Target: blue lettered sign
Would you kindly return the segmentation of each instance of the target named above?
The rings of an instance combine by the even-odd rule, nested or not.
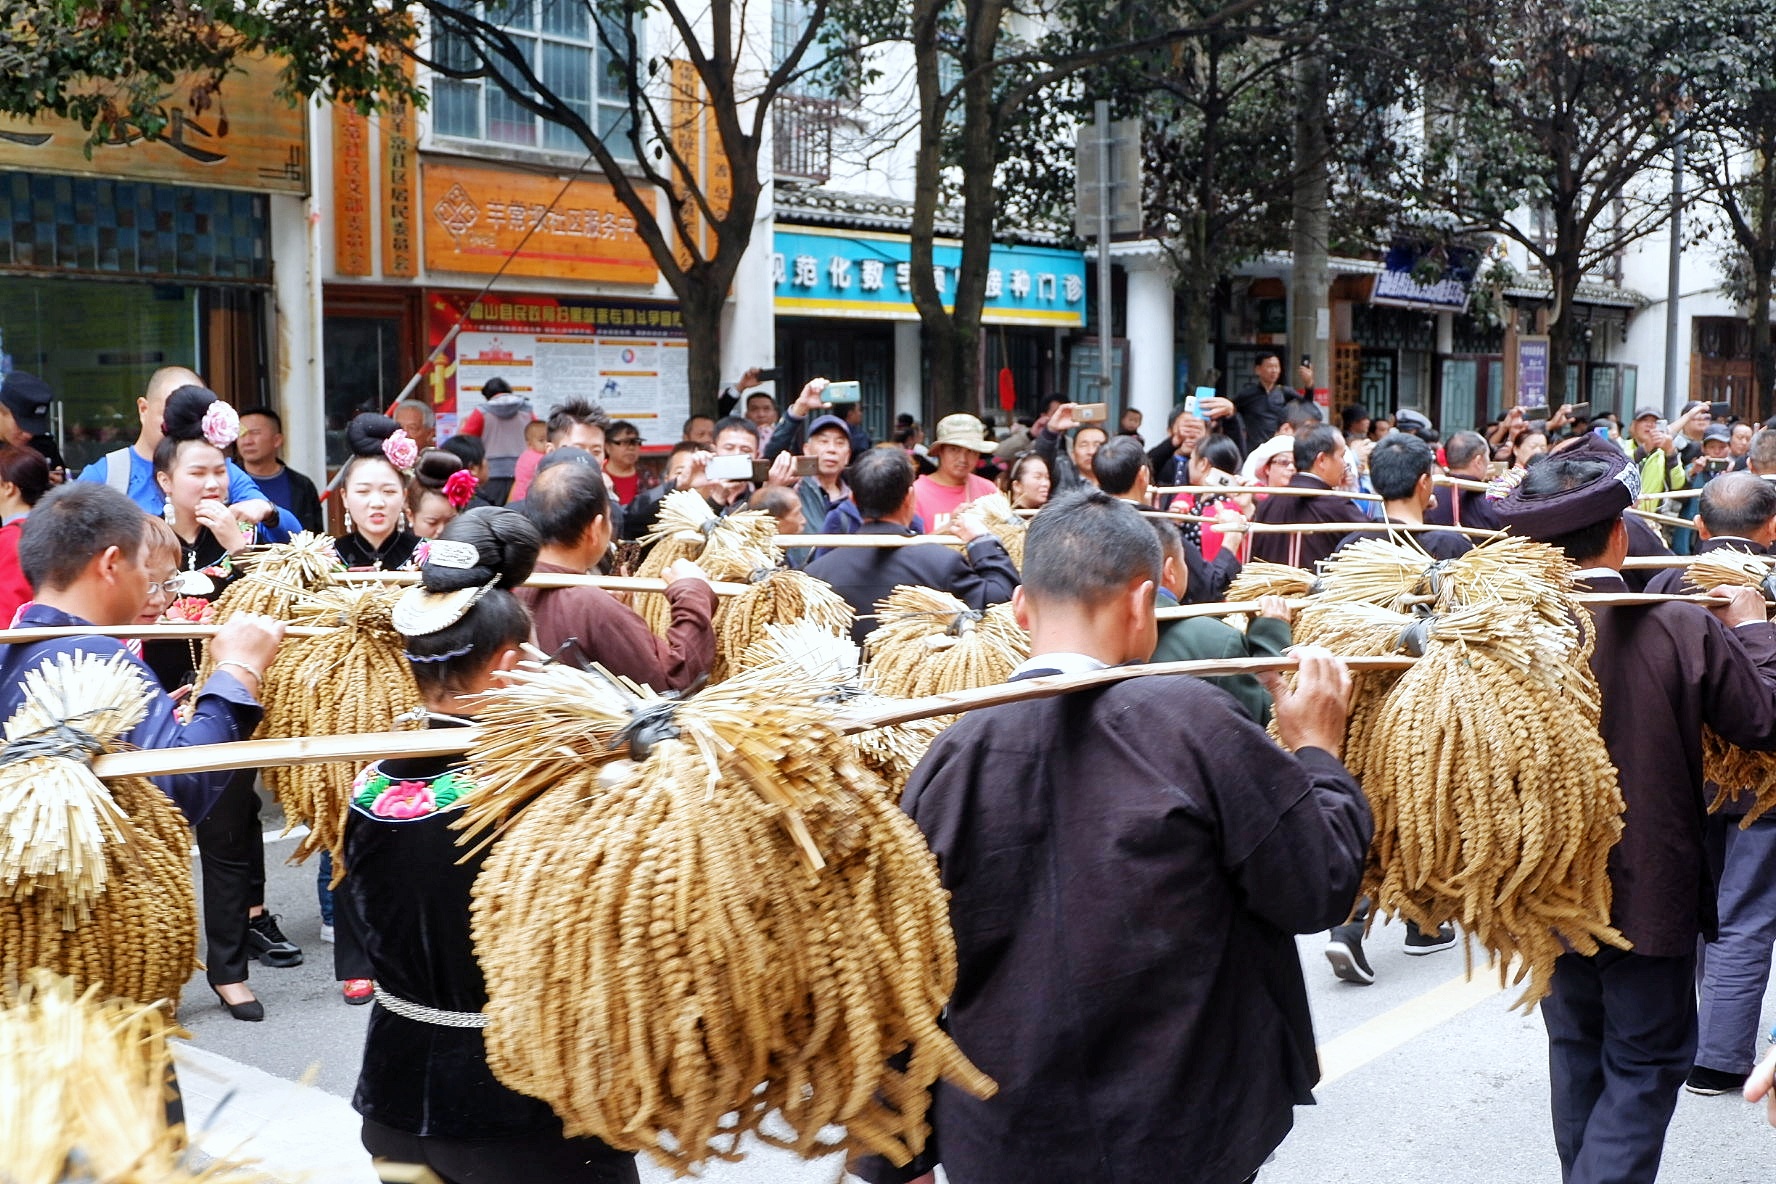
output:
[[[782,225],[774,230],[773,273],[776,311],[782,315],[917,320],[911,293],[910,239],[905,235]],[[1076,327],[1085,325],[1085,262],[1081,253],[1054,248],[995,244],[991,252],[983,321],[988,324],[1016,324]],[[961,246],[952,240],[937,240],[933,254],[934,278],[947,306],[953,302]]]

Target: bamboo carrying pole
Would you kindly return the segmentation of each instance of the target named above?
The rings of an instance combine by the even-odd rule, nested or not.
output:
[[[1438,475],[1433,478],[1436,484],[1477,491],[1486,491],[1493,487],[1489,482],[1443,475]],[[1691,489],[1663,491],[1649,495],[1647,499],[1642,500],[1675,498],[1692,498],[1701,496],[1703,489]]]
[[[524,582],[526,587],[547,588],[594,587],[614,592],[664,592],[668,584],[663,579],[643,577],[627,577],[566,573],[534,573]],[[343,571],[330,574],[329,579],[336,583],[376,583],[410,585],[418,583],[419,573],[412,571]],[[712,587],[718,595],[738,595],[748,590],[748,584],[714,581]],[[790,539],[802,536],[783,536]]]
[[[93,760],[93,771],[102,778],[133,776],[153,777],[284,764],[306,764],[449,755],[467,752],[479,742],[480,729],[474,726],[430,731],[369,733],[347,736],[302,737],[104,754]],[[1089,689],[1139,677],[1166,675],[1218,676],[1288,671],[1296,665],[1289,657],[1190,661],[1123,666],[1080,674],[1039,677],[1011,683],[908,700],[843,718],[840,729],[849,734],[926,718]],[[1353,672],[1406,670],[1416,659],[1404,657],[1345,659]]]
[[[1707,607],[1721,607],[1728,603],[1726,598],[1695,594],[1602,593],[1575,593],[1570,598],[1576,603],[1597,606],[1634,606],[1664,603],[1692,603]],[[1183,605],[1156,609],[1155,617],[1161,621],[1187,619],[1209,616],[1254,615],[1261,611],[1259,600],[1247,600]],[[1310,599],[1287,598],[1284,603],[1291,611],[1334,603]]]
[[[1205,486],[1184,485],[1180,486],[1149,486],[1148,493],[1153,495],[1204,494],[1232,496],[1269,495],[1293,497],[1316,497],[1337,496],[1352,500],[1379,502],[1384,500],[1380,495],[1366,492],[1350,492],[1334,489],[1318,489],[1289,486]]]

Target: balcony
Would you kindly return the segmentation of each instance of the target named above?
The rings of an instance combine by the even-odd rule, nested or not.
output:
[[[773,103],[774,168],[777,181],[817,185],[829,181],[832,171],[833,133],[839,118],[839,105],[837,100],[782,93]]]

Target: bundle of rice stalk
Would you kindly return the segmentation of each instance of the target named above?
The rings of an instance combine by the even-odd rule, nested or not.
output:
[[[265,677],[261,695],[266,711],[255,738],[281,738],[393,731],[421,700],[399,636],[392,626],[392,610],[404,589],[393,584],[331,587],[297,601],[289,615],[292,624],[332,627],[326,633],[286,640]],[[270,766],[262,772],[267,785],[278,798],[289,826],[306,825],[309,829],[291,857],[298,862],[321,850],[333,856],[335,883],[344,873],[341,849],[344,821],[357,768],[349,763]]]
[[[1360,601],[1399,611],[1417,604],[1429,604],[1435,612],[1485,602],[1531,605],[1552,623],[1571,614],[1572,567],[1560,552],[1542,543],[1509,535],[1487,540],[1454,560],[1438,561],[1410,538],[1364,538],[1344,547],[1324,563],[1316,597],[1328,602]]]
[[[165,1097],[172,1061],[168,1040],[177,1030],[159,1010],[119,1001],[101,1001],[96,990],[43,971],[33,971],[0,1011],[0,1179],[12,1184],[59,1184],[104,1181],[120,1184],[251,1184],[270,1178],[223,1160],[199,1168],[188,1161],[183,1128],[168,1125]]]
[[[994,493],[963,505],[955,511],[956,516],[972,514],[980,518],[989,531],[1000,540],[1013,564],[1021,571],[1027,527],[1027,521],[1015,513],[1008,498],[1003,493]]]
[[[804,623],[766,626],[765,635],[746,652],[746,668],[779,668],[826,689],[821,700],[864,711],[890,703],[890,698],[874,692],[861,667],[859,648],[843,635],[836,635]],[[859,760],[880,777],[896,800],[913,770],[945,726],[943,719],[934,717],[855,732],[850,739]]]
[[[215,603],[215,619],[219,624],[235,613],[254,613],[284,619],[300,598],[326,588],[340,566],[331,537],[303,531],[293,535],[287,543],[252,547],[236,559],[236,565],[244,574],[228,586]]]
[[[542,750],[565,739],[569,755],[555,760],[548,787],[508,823],[476,882],[472,930],[488,988],[486,1044],[490,1066],[506,1085],[549,1102],[570,1135],[591,1135],[687,1172],[711,1157],[734,1158],[748,1132],[809,1157],[846,1147],[906,1162],[925,1144],[928,1088],[940,1075],[979,1095],[993,1088],[935,1023],[955,983],[954,943],[935,862],[912,823],[852,755],[816,685],[772,671],[752,670],[683,701],[647,696],[633,702],[622,736],[632,761],[599,771],[570,754],[609,742],[603,721],[588,723],[581,697],[608,698],[597,674],[551,670],[528,674],[522,721],[480,715],[499,751]]]
[[[1730,743],[1712,729],[1705,727],[1703,735],[1704,776],[1718,788],[1708,808],[1713,812],[1749,793],[1755,800],[1740,824],[1745,829],[1776,805],[1776,754],[1750,751]],[[1759,588],[1768,597],[1776,597],[1776,573],[1770,556],[1732,548],[1720,548],[1695,556],[1685,568],[1687,584],[1706,591],[1721,586]]]
[[[1520,1003],[1525,1008],[1547,994],[1556,958],[1570,948],[1586,954],[1626,941],[1609,925],[1611,894],[1606,859],[1621,835],[1623,804],[1614,769],[1598,728],[1599,698],[1588,665],[1589,647],[1572,621],[1551,624],[1531,605],[1488,602],[1435,615],[1382,620],[1373,606],[1326,606],[1327,634],[1373,640],[1390,629],[1406,652],[1423,654],[1419,662],[1386,683],[1366,682],[1347,731],[1344,761],[1365,787],[1376,828],[1361,890],[1383,911],[1406,917],[1428,931],[1452,920],[1500,960],[1501,974],[1518,958],[1515,982],[1529,981]]]
[[[951,594],[923,587],[900,586],[876,605],[878,625],[865,642],[869,683],[877,693],[895,697],[912,698],[1003,683],[1030,654],[1029,635],[1018,625],[1009,604],[1000,604],[979,613]]]
[[[746,592],[721,599],[714,622],[717,648],[710,680],[717,683],[754,665],[747,657],[751,647],[767,638],[767,630],[775,626],[799,622],[816,631],[837,638],[848,638],[855,617],[848,603],[830,585],[803,572],[783,567],[752,572]]]
[[[654,531],[642,539],[651,549],[635,574],[657,579],[676,558],[695,560],[713,580],[745,580],[760,571],[777,568],[781,554],[775,545],[776,521],[768,512],[748,510],[719,515],[700,494],[690,491],[676,491],[664,497]],[[670,624],[670,604],[661,593],[637,593],[632,604],[656,635],[664,636]]]
[[[72,976],[83,985],[102,985],[108,994],[144,1002],[175,1001],[195,964],[196,906],[190,863],[191,832],[176,807],[157,787],[139,777],[99,782],[87,762],[143,717],[151,688],[128,658],[79,654],[62,658],[27,675],[25,702],[6,725],[7,747],[0,757],[0,870],[7,890],[0,898],[0,982],[18,982],[27,970],[45,968]]]
[[[1266,596],[1276,596],[1293,599],[1309,596],[1316,590],[1316,577],[1306,570],[1287,565],[1258,560],[1245,564],[1240,574],[1228,586],[1225,595],[1228,601],[1254,601]]]

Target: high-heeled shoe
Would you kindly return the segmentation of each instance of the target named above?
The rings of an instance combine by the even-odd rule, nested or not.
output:
[[[231,1003],[221,995],[220,989],[211,983],[211,989],[216,995],[221,1006],[236,1020],[252,1022],[262,1021],[265,1014],[263,1004],[255,998],[239,1003]]]

